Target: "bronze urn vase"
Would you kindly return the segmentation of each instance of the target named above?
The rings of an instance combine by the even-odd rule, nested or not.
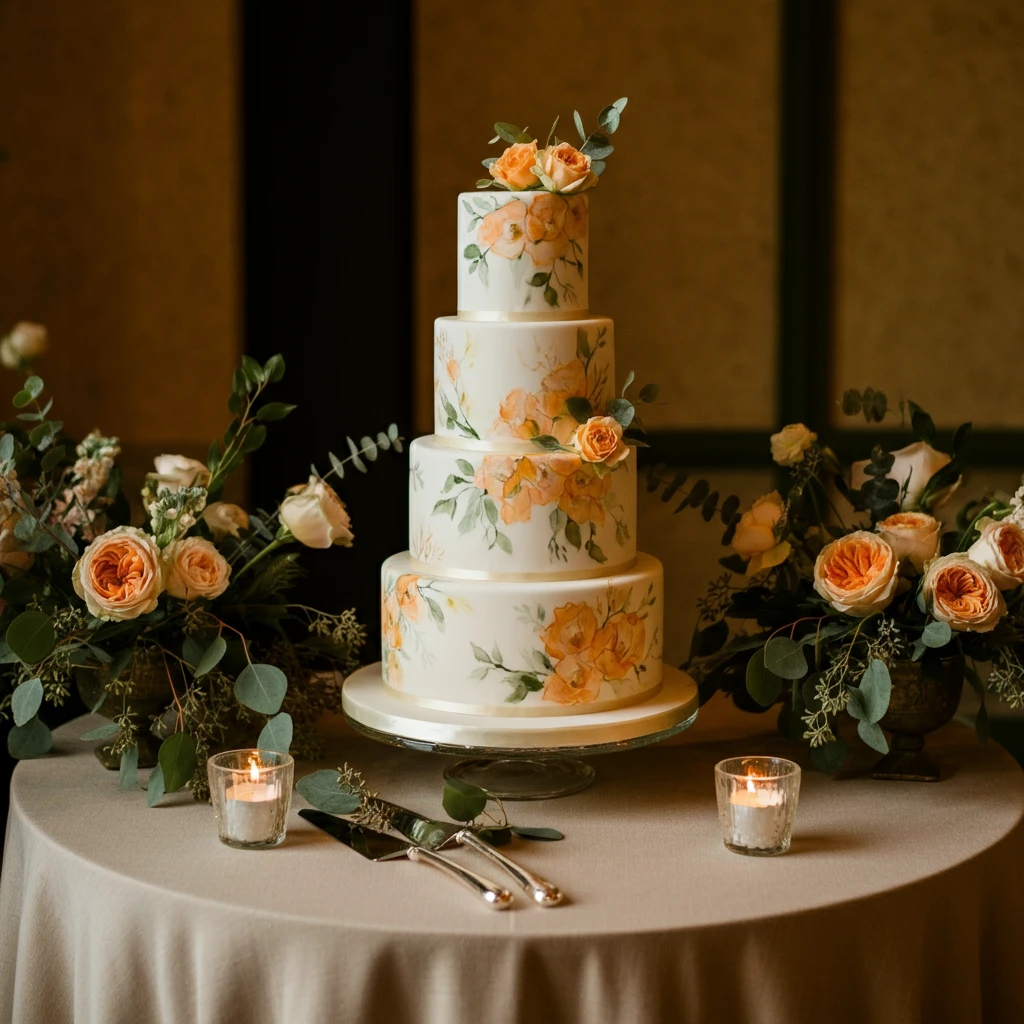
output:
[[[931,665],[910,661],[899,662],[890,668],[892,687],[888,710],[879,723],[881,727],[891,733],[890,751],[875,765],[872,773],[875,778],[908,781],[940,781],[940,769],[924,750],[925,736],[947,724],[955,714],[960,700],[964,678],[963,658],[953,657]]]

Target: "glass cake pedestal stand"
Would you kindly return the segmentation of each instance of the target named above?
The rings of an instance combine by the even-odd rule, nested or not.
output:
[[[476,716],[422,708],[393,694],[383,683],[379,664],[362,668],[344,681],[343,709],[350,726],[371,739],[396,747],[443,754],[471,756],[448,767],[443,775],[479,786],[503,800],[535,800],[567,795],[584,789],[595,779],[595,769],[578,758],[633,749],[659,742],[686,730],[696,720],[698,704],[696,683],[681,670],[664,665],[662,687],[653,697],[628,707],[582,715],[529,718]]]

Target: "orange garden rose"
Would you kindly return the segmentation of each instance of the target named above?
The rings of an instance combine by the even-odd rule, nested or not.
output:
[[[213,599],[219,596],[228,588],[232,568],[211,542],[200,537],[189,537],[169,544],[162,553],[166,576],[166,590],[172,596],[184,600]]]
[[[419,577],[411,574],[404,574],[398,578],[395,588],[395,593],[399,611],[409,621],[418,621],[424,615],[424,603],[420,594],[418,586]]]
[[[501,156],[490,165],[489,172],[495,180],[513,190],[522,190],[538,184],[539,180],[533,170],[537,162],[537,142],[533,141],[528,143],[516,143],[505,149]]]
[[[598,697],[603,683],[602,675],[599,669],[574,656],[570,655],[562,659],[556,664],[554,672],[545,679],[542,699],[565,705],[592,703]]]
[[[588,652],[592,645],[598,629],[597,617],[593,609],[585,603],[570,603],[554,609],[552,620],[540,634],[540,638],[549,657],[558,660],[573,656],[580,656]]]
[[[600,526],[605,522],[604,499],[611,487],[612,481],[610,474],[598,475],[592,467],[581,465],[567,478],[564,491],[557,506],[578,524],[591,523]]]
[[[619,612],[611,617],[605,626],[598,631],[591,646],[591,657],[605,678],[616,680],[622,679],[643,660],[646,637],[645,622],[635,613]]]
[[[936,620],[948,623],[951,628],[958,631],[991,632],[1006,611],[1006,605],[997,585],[987,569],[975,562],[965,553],[954,553],[934,560],[929,566],[923,581],[923,591],[926,603],[930,605],[931,613]]]
[[[974,562],[986,568],[1000,590],[1013,589],[1024,582],[1024,530],[1017,523],[1010,521],[988,522],[983,528],[980,537],[968,550],[967,554]]]
[[[152,537],[137,528],[122,526],[99,536],[85,550],[73,569],[72,580],[75,591],[86,603],[89,613],[99,618],[109,620],[130,620],[154,610],[164,586],[160,551]]]
[[[774,491],[757,499],[749,510],[743,514],[737,526],[732,543],[734,550],[745,559],[768,551],[776,545],[775,528],[782,515],[784,506],[782,498],[778,491]]]
[[[514,259],[522,253],[527,240],[524,224],[527,208],[522,200],[514,200],[503,205],[485,216],[478,227],[477,238],[479,244],[496,255],[509,259]]]
[[[572,440],[572,445],[580,454],[584,461],[591,463],[603,463],[609,467],[615,466],[629,455],[629,447],[623,439],[623,429],[616,419],[609,416],[593,416],[576,428]]]
[[[942,523],[930,515],[919,512],[900,512],[887,517],[876,524],[876,529],[880,536],[891,546],[900,561],[908,561],[920,572],[924,570],[924,565],[934,557],[939,546]]]
[[[832,542],[824,547],[817,557],[814,568],[814,589],[838,611],[857,617],[864,617],[884,609],[894,597],[898,581],[898,562],[895,553],[888,543],[877,535],[866,531],[855,531]]]
[[[549,146],[539,154],[540,165],[545,175],[552,183],[558,192],[566,192],[575,190],[589,184],[588,180],[591,176],[591,158],[585,155],[566,141],[555,146]]]

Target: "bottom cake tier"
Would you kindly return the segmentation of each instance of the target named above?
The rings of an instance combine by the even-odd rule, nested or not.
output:
[[[610,710],[650,697],[661,684],[663,601],[663,570],[660,561],[641,553],[631,570],[603,578],[527,582],[456,579],[426,572],[405,551],[388,559],[382,567],[382,655],[384,683],[398,696],[420,706],[461,713],[515,716],[567,715]]]

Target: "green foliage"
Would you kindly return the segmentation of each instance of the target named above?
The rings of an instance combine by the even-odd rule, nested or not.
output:
[[[796,680],[804,677],[808,671],[803,645],[785,636],[775,636],[766,643],[763,652],[764,665],[769,672],[783,679]]]
[[[553,841],[564,839],[564,834],[554,828],[544,827],[530,827],[511,825],[509,827],[511,832],[518,837],[532,840]]]
[[[42,612],[31,610],[23,612],[14,619],[8,627],[5,639],[12,652],[23,662],[28,665],[33,665],[45,659],[53,650],[56,638],[51,617]]]
[[[359,810],[362,803],[360,794],[339,787],[339,772],[335,770],[321,770],[305,776],[296,784],[297,791],[314,807],[327,813],[343,815],[353,813]]]
[[[847,757],[849,749],[845,741],[839,736],[825,744],[811,748],[811,759],[815,766],[825,774],[835,774],[841,769]]]
[[[158,756],[159,765],[161,769],[164,788],[166,792],[174,792],[182,788],[192,777],[196,769],[197,759],[195,742],[192,736],[184,732],[177,732],[166,738],[161,745]]]
[[[135,743],[124,749],[121,754],[119,772],[119,783],[122,790],[132,789],[137,785],[138,763],[138,747]]]
[[[249,664],[237,677],[234,688],[235,695],[240,703],[262,714],[276,716],[287,691],[287,679],[284,673],[274,665],[266,664]]]
[[[220,663],[227,650],[227,644],[224,638],[218,634],[212,641],[197,661],[194,672],[194,677],[198,679],[210,672]]]
[[[281,712],[268,720],[260,734],[256,744],[259,749],[274,751],[287,754],[290,750],[293,734],[293,724],[291,716],[286,712]]]
[[[7,748],[9,753],[13,758],[21,760],[35,758],[45,755],[52,748],[52,735],[50,730],[38,717],[34,717],[22,725],[17,725],[9,731],[7,739]]]
[[[470,822],[477,818],[484,810],[488,801],[488,794],[482,789],[458,779],[451,778],[446,780],[442,796],[442,805],[446,813],[452,820]]]
[[[747,663],[745,679],[746,689],[750,696],[762,706],[767,707],[773,704],[781,694],[784,681],[781,677],[776,675],[767,668],[765,662],[764,649],[760,648],[753,654]]]
[[[166,790],[162,766],[158,763],[151,772],[146,789],[146,798],[147,806],[151,808],[157,805],[165,794]]]
[[[23,681],[14,691],[11,698],[11,707],[13,719],[16,726],[24,726],[36,715],[43,701],[44,692],[42,682],[38,677]]]

